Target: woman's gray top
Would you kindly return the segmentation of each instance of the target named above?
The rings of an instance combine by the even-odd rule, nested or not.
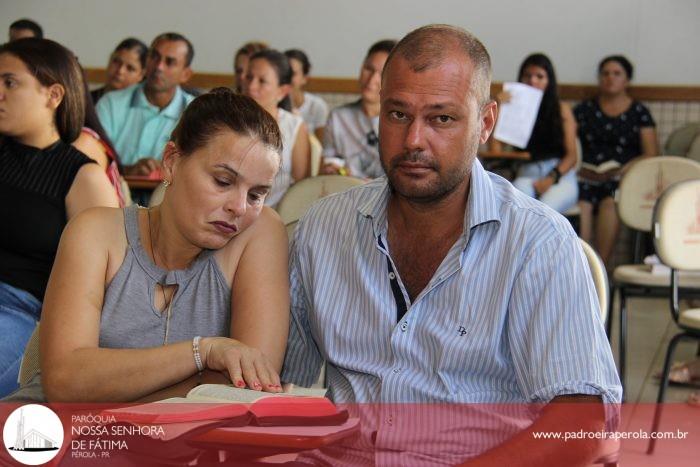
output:
[[[142,348],[163,346],[166,329],[167,313],[158,311],[153,306],[157,283],[178,286],[172,302],[167,344],[193,339],[196,336],[229,336],[230,326],[230,299],[231,291],[214,257],[214,250],[204,250],[186,270],[167,271],[155,265],[142,246],[138,225],[138,206],[134,205],[123,209],[128,246],[123,263],[106,289],[101,316],[99,346],[103,348]],[[4,401],[45,401],[40,374],[37,373],[27,384],[7,397]]]
[[[165,309],[161,312],[154,307],[155,293],[161,293],[161,289],[157,284],[178,285],[171,305],[168,344],[192,339],[196,336],[228,336],[230,327],[230,289],[214,257],[215,250],[204,250],[187,269],[168,271],[157,266],[143,248],[138,227],[138,206],[134,205],[123,209],[128,246],[124,261],[106,289],[101,316],[99,346],[105,348],[143,348],[163,345],[166,331],[167,315]]]

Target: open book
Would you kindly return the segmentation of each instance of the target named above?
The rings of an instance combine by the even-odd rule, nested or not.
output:
[[[300,388],[294,387],[290,392],[280,393],[268,393],[219,384],[204,384],[194,388],[184,397],[171,398],[156,402],[111,410],[109,414],[114,416],[120,421],[136,423],[175,423],[214,420],[228,420],[227,426],[286,426],[309,425],[338,425],[344,423],[349,416],[346,410],[339,411],[331,401],[323,396],[326,390]]]
[[[609,160],[598,165],[587,163],[582,163],[580,168],[584,168],[600,174],[602,174],[614,169],[620,168],[621,164],[618,162],[613,160]]]

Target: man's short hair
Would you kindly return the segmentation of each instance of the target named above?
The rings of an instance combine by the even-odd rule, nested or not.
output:
[[[369,48],[365,58],[366,58],[374,54],[374,53],[383,52],[390,54],[393,49],[396,45],[398,41],[391,39],[385,39],[379,41],[375,43]]]
[[[189,40],[184,36],[178,33],[172,32],[167,32],[159,35],[152,41],[150,49],[153,49],[157,43],[164,40],[169,41],[181,41],[185,43],[187,47],[187,50],[185,63],[187,67],[191,66],[194,56],[194,50],[193,46]]]
[[[43,30],[39,24],[32,20],[25,18],[17,20],[10,25],[10,29],[22,29],[31,30],[36,38],[43,39]]]
[[[472,34],[461,28],[444,24],[432,24],[416,29],[408,34],[398,42],[389,55],[384,70],[385,72],[394,55],[399,55],[407,61],[414,72],[419,72],[439,66],[447,59],[448,55],[456,49],[464,53],[471,61],[474,67],[474,75],[472,79],[472,90],[477,98],[478,105],[483,105],[490,99],[491,65],[490,57],[484,45]]]

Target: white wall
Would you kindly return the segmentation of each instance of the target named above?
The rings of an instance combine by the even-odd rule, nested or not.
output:
[[[512,80],[522,59],[532,51],[544,51],[554,60],[560,82],[589,83],[595,81],[595,68],[600,58],[610,53],[624,53],[636,64],[636,82],[640,84],[673,84],[700,85],[700,62],[697,49],[700,44],[700,0],[410,0],[68,0],[0,0],[0,30],[4,34],[11,22],[21,17],[28,17],[40,22],[48,36],[72,48],[86,67],[103,67],[112,48],[123,38],[133,34],[148,43],[158,33],[171,30],[185,34],[195,45],[195,70],[210,72],[229,72],[233,50],[248,39],[261,39],[280,49],[298,47],[308,52],[314,66],[313,74],[319,76],[354,77],[367,48],[376,39],[392,37],[398,38],[417,26],[433,22],[446,22],[467,28],[483,41],[493,57],[495,80]]]

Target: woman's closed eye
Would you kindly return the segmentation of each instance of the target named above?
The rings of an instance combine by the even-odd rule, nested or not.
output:
[[[217,185],[221,187],[226,187],[231,185],[231,181],[229,179],[220,177],[214,177],[214,180]]]

